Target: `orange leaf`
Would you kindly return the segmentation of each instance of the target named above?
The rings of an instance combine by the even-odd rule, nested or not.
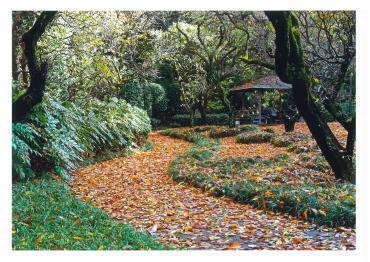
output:
[[[76,226],[77,225],[81,224],[81,221],[79,217],[75,222]]]
[[[228,247],[234,249],[242,247],[240,246],[242,245],[238,242],[231,242]]]
[[[303,242],[303,240],[298,238],[296,238],[292,240],[292,243],[297,244],[299,244]]]

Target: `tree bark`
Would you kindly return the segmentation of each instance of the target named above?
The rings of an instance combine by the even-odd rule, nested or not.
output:
[[[13,22],[12,29],[12,76],[13,80],[18,80],[19,71],[18,68],[18,56],[19,40],[19,36],[20,32],[19,31],[20,27],[20,23],[22,14],[22,10],[21,12],[16,12]]]
[[[207,112],[208,102],[208,98],[204,98],[203,100],[202,98],[202,102],[201,100],[199,104],[199,108],[201,119],[201,124],[205,125],[207,122]]]
[[[299,27],[296,17],[290,11],[267,11],[265,12],[275,29],[276,34],[275,45],[276,43],[275,58],[275,70],[280,79],[284,82],[292,84],[292,87],[294,100],[299,111],[304,118],[311,132],[322,152],[325,158],[333,169],[336,178],[346,180],[355,183],[355,171],[352,162],[352,156],[347,153],[339,143],[322,116],[318,107],[315,103],[311,93],[312,77],[305,64],[303,58],[303,53],[301,45]]]
[[[19,122],[25,119],[28,114],[35,105],[42,101],[43,95],[44,93],[47,75],[48,63],[46,62],[41,63],[37,60],[36,55],[37,43],[41,37],[45,30],[48,24],[52,21],[56,14],[56,11],[43,11],[37,19],[35,23],[30,30],[23,35],[22,38],[24,45],[24,51],[30,76],[30,84],[27,89],[26,93],[14,102],[12,107],[13,111],[12,114],[13,118],[13,122]]]

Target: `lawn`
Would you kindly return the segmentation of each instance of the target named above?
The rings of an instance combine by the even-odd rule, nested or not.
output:
[[[56,181],[51,178],[45,178],[26,182],[20,182],[13,185],[12,246],[14,250],[123,250],[139,250],[164,249],[164,247],[153,240],[150,235],[140,232],[134,230],[130,225],[115,221],[104,212],[99,209],[81,201],[72,196],[68,187],[64,182]]]

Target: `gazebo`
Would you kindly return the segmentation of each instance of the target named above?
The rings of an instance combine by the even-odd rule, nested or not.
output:
[[[231,89],[231,92],[240,96],[242,101],[242,105],[241,112],[243,113],[245,112],[244,95],[245,93],[257,90],[258,104],[258,112],[259,114],[258,119],[258,123],[261,124],[262,122],[262,104],[263,94],[265,90],[287,90],[291,89],[291,84],[287,84],[281,81],[278,76],[274,75],[269,75],[264,77],[242,84]]]

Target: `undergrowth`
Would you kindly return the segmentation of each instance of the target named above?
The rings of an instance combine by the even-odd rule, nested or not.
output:
[[[122,100],[113,98],[106,102],[91,98],[88,102],[61,102],[45,96],[44,101],[35,107],[26,122],[13,124],[12,128],[13,134],[12,140],[13,158],[13,178],[18,179],[25,179],[34,177],[36,173],[40,173],[44,171],[54,171],[57,175],[68,179],[67,172],[81,166],[85,160],[108,151],[118,154],[122,151],[129,151],[140,146],[146,139],[151,129],[150,120],[145,111],[131,105]]]

